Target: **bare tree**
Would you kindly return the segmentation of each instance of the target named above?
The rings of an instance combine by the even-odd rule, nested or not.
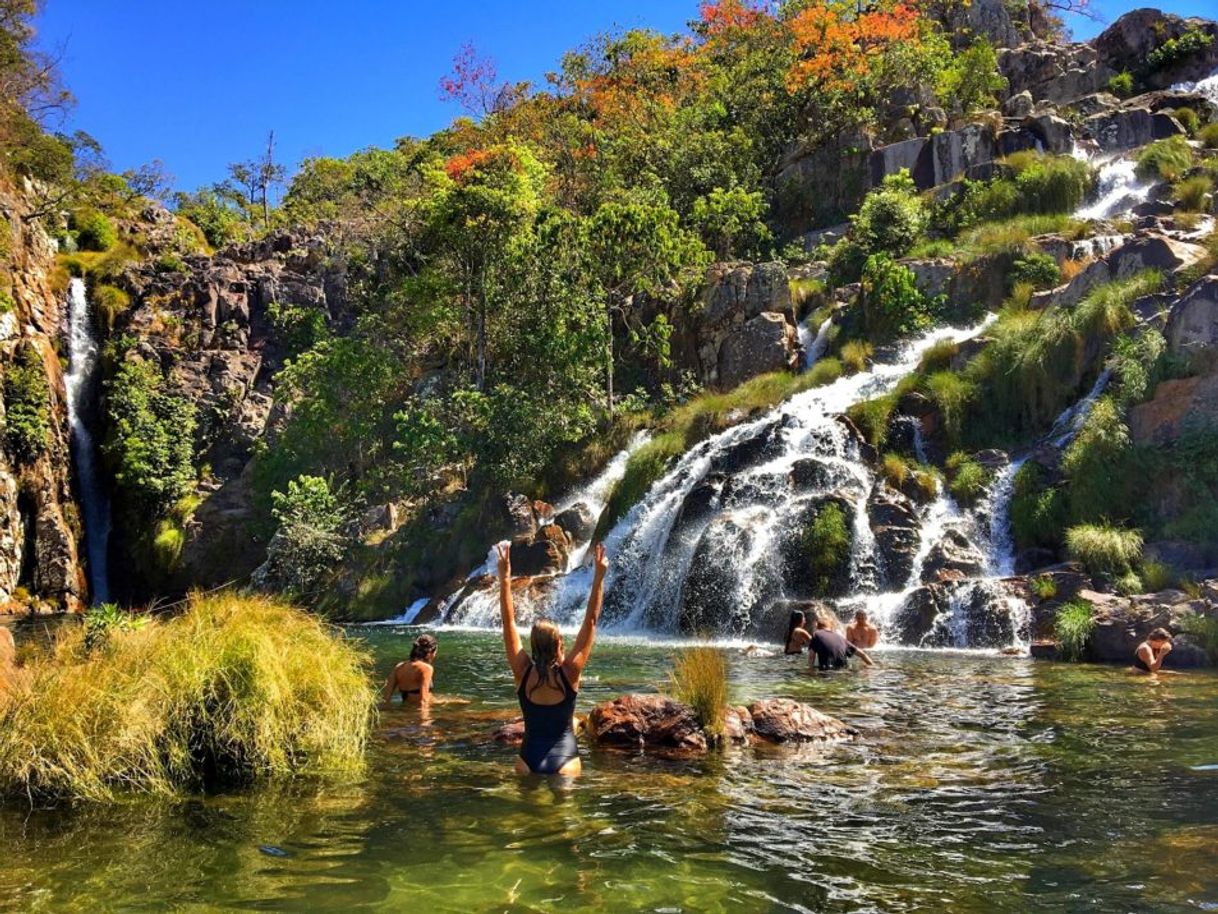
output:
[[[228,168],[231,183],[239,189],[249,210],[261,209],[264,229],[270,229],[270,197],[272,188],[282,184],[286,177],[286,168],[275,160],[274,153],[275,137],[273,130],[269,132],[265,153],[257,158],[243,162],[229,163]]]

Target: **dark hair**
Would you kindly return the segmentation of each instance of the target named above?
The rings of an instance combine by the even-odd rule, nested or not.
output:
[[[1171,642],[1172,638],[1169,632],[1165,629],[1161,627],[1157,627],[1150,632],[1147,637],[1147,640],[1166,641]]]
[[[858,621],[865,621],[868,616],[866,609],[857,609],[853,617]]]
[[[793,634],[796,628],[803,627],[806,623],[806,617],[804,612],[800,610],[791,610],[788,627],[783,644],[785,650],[789,645]]]
[[[438,640],[432,635],[428,634],[424,634],[417,637],[412,647],[409,660],[413,661],[424,660],[438,649]]]

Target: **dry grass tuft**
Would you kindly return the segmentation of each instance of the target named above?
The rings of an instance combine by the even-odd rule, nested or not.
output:
[[[705,645],[685,649],[676,658],[671,676],[671,687],[674,697],[691,707],[704,730],[715,739],[722,738],[725,728],[725,714],[728,702],[728,665],[723,652],[715,647]]]

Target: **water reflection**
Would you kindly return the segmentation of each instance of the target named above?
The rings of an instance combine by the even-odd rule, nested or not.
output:
[[[437,705],[427,713],[396,707],[385,714],[366,777],[351,783],[309,783],[172,804],[130,801],[113,808],[0,813],[0,911],[195,910],[423,911],[962,911],[1189,910],[1218,901],[1218,772],[1193,769],[1218,762],[1218,677],[1201,675],[1176,678],[1154,689],[1113,669],[1038,665],[1008,658],[892,652],[866,673],[812,677],[800,658],[730,658],[734,700],[775,695],[807,701],[863,731],[857,743],[827,748],[739,750],[685,763],[597,751],[587,756],[585,776],[568,784],[517,778],[511,772],[512,749],[491,741],[490,731],[516,714],[511,681],[495,636],[448,633],[437,675],[444,691],[470,698],[470,706]],[[664,682],[672,650],[610,640],[600,643],[580,700],[580,709],[625,690],[655,688]],[[412,634],[387,628],[369,635],[386,671]]]

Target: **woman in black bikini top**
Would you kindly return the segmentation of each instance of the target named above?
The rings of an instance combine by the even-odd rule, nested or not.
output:
[[[390,703],[395,690],[401,692],[403,704],[413,704],[426,705],[431,700],[434,675],[434,662],[438,649],[438,641],[433,635],[423,634],[416,639],[412,647],[409,659],[396,665],[387,680],[382,692],[382,706],[387,707]]]
[[[554,622],[540,620],[533,625],[530,635],[530,653],[525,652],[516,625],[511,585],[510,545],[500,543],[497,547],[500,585],[500,603],[505,650],[517,687],[517,693],[524,719],[525,735],[515,766],[518,773],[577,775],[583,770],[574,733],[574,714],[580,678],[591,652],[603,599],[603,584],[608,565],[604,546],[595,546],[594,580],[582,625],[569,655],[564,654],[562,636]]]
[[[806,629],[806,616],[804,612],[799,610],[793,610],[790,615],[789,623],[784,642],[784,655],[802,654],[803,649],[811,640],[811,635]]]

